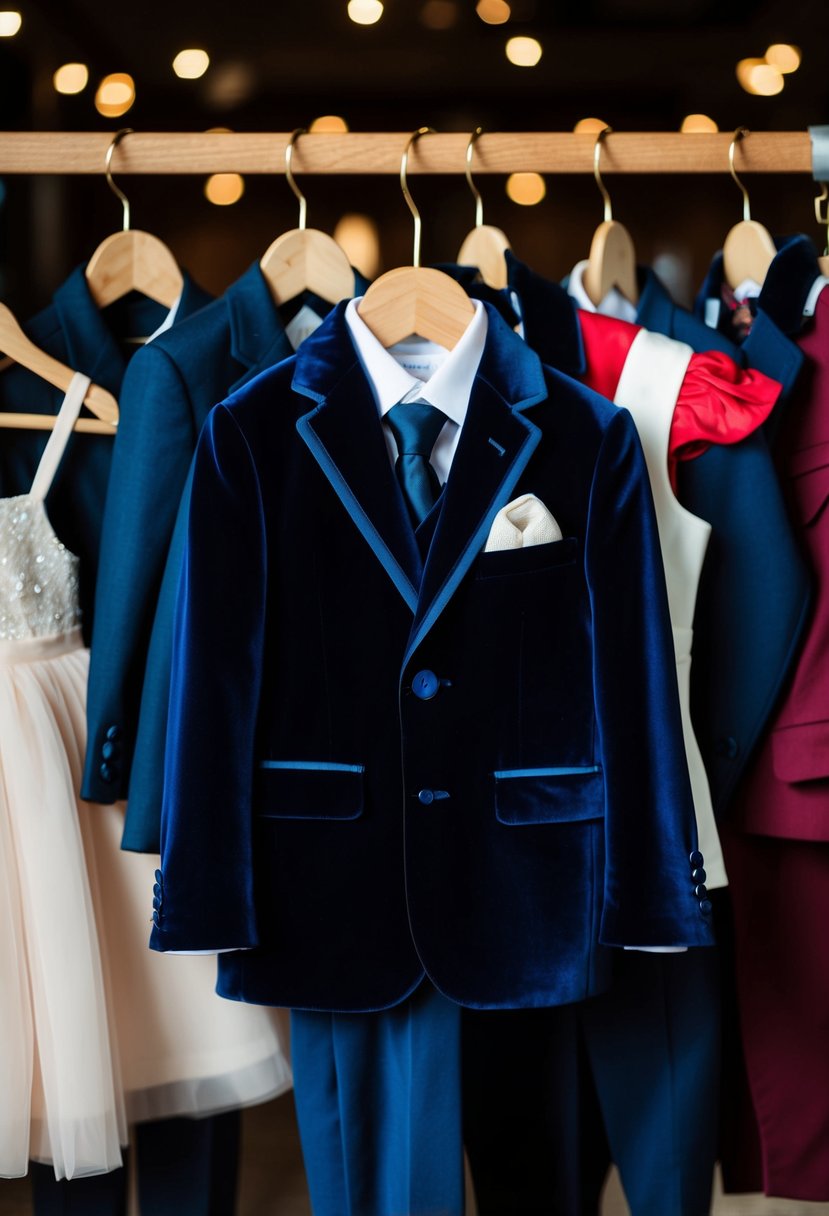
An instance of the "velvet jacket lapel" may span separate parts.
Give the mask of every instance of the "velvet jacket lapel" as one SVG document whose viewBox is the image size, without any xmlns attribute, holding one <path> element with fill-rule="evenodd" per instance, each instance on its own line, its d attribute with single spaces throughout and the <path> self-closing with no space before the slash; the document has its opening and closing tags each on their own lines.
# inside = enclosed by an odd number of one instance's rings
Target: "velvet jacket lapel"
<svg viewBox="0 0 829 1216">
<path fill-rule="evenodd" d="M 410 650 L 420 643 L 451 597 L 483 543 L 495 513 L 504 505 L 540 438 L 539 430 L 518 412 L 547 397 L 539 358 L 502 322 L 495 309 L 487 305 L 488 335 L 458 446 L 442 499 L 434 536 L 424 565 L 389 459 L 372 391 L 358 360 L 344 320 L 344 305 L 339 305 L 324 325 L 299 348 L 293 383 L 294 390 L 318 403 L 315 408 L 298 419 L 297 428 L 343 505 L 414 614 Z"/>
</svg>

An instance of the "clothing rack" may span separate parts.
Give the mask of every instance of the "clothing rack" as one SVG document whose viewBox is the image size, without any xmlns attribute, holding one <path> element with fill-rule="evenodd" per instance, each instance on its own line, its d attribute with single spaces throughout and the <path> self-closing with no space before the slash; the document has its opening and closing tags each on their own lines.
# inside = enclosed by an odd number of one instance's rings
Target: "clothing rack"
<svg viewBox="0 0 829 1216">
<path fill-rule="evenodd" d="M 118 174 L 210 174 L 214 173 L 277 174 L 285 173 L 285 152 L 291 133 L 166 133 L 136 132 L 124 138 L 113 152 L 112 171 Z M 601 160 L 602 174 L 728 173 L 732 133 L 614 132 L 604 139 Z M 531 132 L 494 132 L 481 135 L 474 148 L 474 174 L 532 171 L 555 174 L 592 173 L 595 133 Z M 0 132 L 0 174 L 103 174 L 106 153 L 113 139 L 112 131 L 83 133 L 53 132 Z M 293 167 L 298 174 L 397 174 L 410 132 L 330 133 L 305 134 L 295 143 Z M 736 148 L 735 167 L 742 173 L 812 173 L 811 139 L 806 131 L 776 132 L 752 131 Z M 436 133 L 420 140 L 410 151 L 409 174 L 459 174 L 465 172 L 468 132 Z"/>
</svg>

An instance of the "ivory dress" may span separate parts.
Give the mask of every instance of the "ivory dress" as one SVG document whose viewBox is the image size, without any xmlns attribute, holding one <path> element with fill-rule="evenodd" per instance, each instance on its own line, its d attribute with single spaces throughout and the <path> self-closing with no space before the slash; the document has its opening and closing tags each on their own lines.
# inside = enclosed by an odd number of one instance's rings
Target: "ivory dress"
<svg viewBox="0 0 829 1216">
<path fill-rule="evenodd" d="M 215 958 L 168 959 L 147 949 L 154 857 L 120 852 L 123 806 L 102 807 L 78 801 L 85 745 L 85 698 L 89 655 L 81 640 L 77 560 L 55 536 L 43 503 L 81 407 L 90 380 L 76 374 L 67 393 L 29 493 L 0 499 L 0 1177 L 26 1174 L 29 1158 L 53 1163 L 57 1178 L 95 1174 L 119 1167 L 128 1121 L 212 1113 L 269 1099 L 291 1086 L 279 1011 L 222 1001 L 214 995 Z"/>
</svg>

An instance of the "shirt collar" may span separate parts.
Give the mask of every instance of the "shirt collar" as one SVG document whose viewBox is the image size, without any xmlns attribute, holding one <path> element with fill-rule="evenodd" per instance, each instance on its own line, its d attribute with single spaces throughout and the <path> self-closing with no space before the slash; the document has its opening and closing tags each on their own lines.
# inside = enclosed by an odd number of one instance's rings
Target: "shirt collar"
<svg viewBox="0 0 829 1216">
<path fill-rule="evenodd" d="M 594 304 L 588 295 L 583 282 L 585 272 L 589 264 L 587 259 L 576 264 L 569 277 L 567 288 L 569 294 L 576 302 L 579 308 L 592 313 L 596 312 L 632 323 L 637 320 L 637 309 L 615 286 L 607 293 L 598 306 Z"/>
<path fill-rule="evenodd" d="M 358 307 L 361 297 L 348 302 L 345 312 L 346 325 L 376 401 L 379 412 L 383 415 L 401 400 L 425 400 L 440 410 L 460 427 L 464 421 L 473 384 L 485 346 L 488 325 L 486 311 L 479 300 L 472 301 L 475 312 L 465 331 L 454 348 L 443 355 L 441 364 L 426 382 L 410 374 L 378 340 L 359 315 Z M 442 352 L 442 348 L 434 346 L 435 352 Z"/>
</svg>

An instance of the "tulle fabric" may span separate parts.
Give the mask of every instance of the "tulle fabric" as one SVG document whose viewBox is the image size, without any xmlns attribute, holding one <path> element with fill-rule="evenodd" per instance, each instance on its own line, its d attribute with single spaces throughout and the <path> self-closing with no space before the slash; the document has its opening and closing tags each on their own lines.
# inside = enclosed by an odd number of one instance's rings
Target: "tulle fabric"
<svg viewBox="0 0 829 1216">
<path fill-rule="evenodd" d="M 212 1113 L 269 1099 L 291 1086 L 285 1015 L 278 1011 L 224 1001 L 214 995 L 215 957 L 163 957 L 147 949 L 155 857 L 120 852 L 123 806 L 103 807 L 78 802 L 85 738 L 85 705 L 88 659 L 77 630 L 63 637 L 0 643 L 0 1176 L 22 1176 L 30 1158 L 53 1164 L 58 1179 L 104 1172 L 120 1166 L 128 1121 Z"/>
<path fill-rule="evenodd" d="M 7 1032 L 0 1041 L 5 1086 L 0 1104 L 0 1174 L 14 1176 L 26 1173 L 28 1158 L 52 1160 L 57 1178 L 74 1177 L 115 1168 L 121 1163 L 120 1144 L 126 1143 L 126 1120 L 117 1059 L 109 1036 L 103 972 L 75 796 L 79 744 L 75 724 L 82 710 L 85 664 L 79 636 L 67 636 L 65 653 L 37 659 L 39 640 L 2 644 L 0 651 L 0 834 L 6 909 L 0 981 L 0 1018 Z"/>
</svg>

